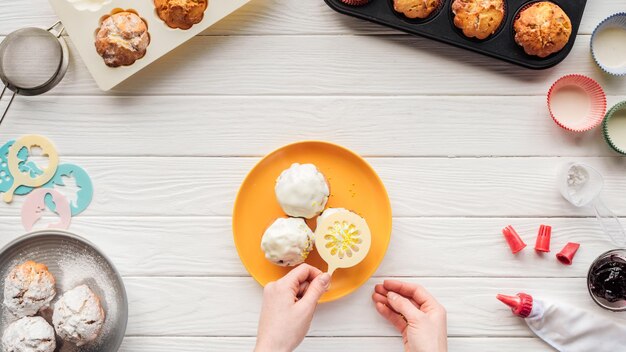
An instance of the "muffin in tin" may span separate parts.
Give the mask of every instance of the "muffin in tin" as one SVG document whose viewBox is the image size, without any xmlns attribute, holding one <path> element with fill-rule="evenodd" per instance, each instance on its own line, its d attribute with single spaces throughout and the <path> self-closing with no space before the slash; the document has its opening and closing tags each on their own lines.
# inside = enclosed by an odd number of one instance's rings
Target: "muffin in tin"
<svg viewBox="0 0 626 352">
<path fill-rule="evenodd" d="M 461 30 L 466 37 L 483 40 L 494 34 L 501 26 L 505 18 L 505 4 L 504 0 L 454 0 L 451 7 L 454 17 L 454 25 Z"/>
<path fill-rule="evenodd" d="M 413 19 L 425 19 L 431 16 L 437 10 L 441 7 L 443 0 L 393 0 L 394 10 L 399 13 L 401 13 L 408 18 Z"/>
<path fill-rule="evenodd" d="M 208 0 L 154 0 L 154 4 L 156 8 L 157 15 L 171 28 L 176 28 L 184 30 L 190 29 L 193 25 L 202 21 L 205 12 L 208 6 Z"/>
<path fill-rule="evenodd" d="M 515 42 L 522 47 L 528 55 L 544 58 L 560 51 L 566 46 L 572 33 L 572 24 L 570 19 L 564 11 L 557 5 L 551 2 L 545 1 L 534 3 L 522 9 L 515 20 L 513 26 L 515 34 Z"/>
<path fill-rule="evenodd" d="M 127 11 L 123 11 L 111 15 L 103 20 L 99 29 L 97 32 L 95 44 L 97 52 L 103 59 L 107 66 L 112 67 L 129 66 L 145 56 L 150 39 L 146 22 L 134 12 Z"/>
</svg>

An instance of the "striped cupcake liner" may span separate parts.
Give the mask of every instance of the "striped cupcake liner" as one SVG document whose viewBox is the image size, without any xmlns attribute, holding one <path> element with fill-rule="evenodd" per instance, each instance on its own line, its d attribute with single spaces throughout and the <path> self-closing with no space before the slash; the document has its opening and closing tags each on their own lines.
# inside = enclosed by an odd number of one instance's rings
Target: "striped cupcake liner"
<svg viewBox="0 0 626 352">
<path fill-rule="evenodd" d="M 576 74 L 572 74 L 561 77 L 551 87 L 547 96 L 547 102 L 551 117 L 558 126 L 566 130 L 573 132 L 583 132 L 591 130 L 601 124 L 605 116 L 607 108 L 607 101 L 605 92 L 599 84 L 591 78 L 583 75 Z M 589 112 L 582 122 L 573 125 L 567 122 L 564 116 L 557 116 L 553 108 L 553 98 L 558 92 L 565 88 L 579 88 L 589 96 L 590 105 Z"/>
<path fill-rule="evenodd" d="M 624 101 L 619 103 L 612 107 L 606 115 L 602 124 L 603 135 L 605 140 L 610 147 L 615 151 L 621 154 L 626 155 L 626 151 L 618 146 L 614 137 L 611 137 L 612 131 L 609 130 L 609 122 L 612 117 L 619 111 L 626 111 L 626 101 Z M 626 145 L 626 141 L 624 140 L 622 145 Z"/>
<path fill-rule="evenodd" d="M 605 73 L 616 76 L 626 76 L 626 57 L 624 57 L 624 64 L 619 67 L 611 67 L 602 62 L 598 57 L 596 50 L 598 35 L 604 30 L 612 28 L 618 28 L 626 30 L 626 12 L 620 12 L 610 16 L 602 21 L 593 31 L 590 43 L 591 47 L 591 51 L 593 58 L 596 63 Z"/>
</svg>

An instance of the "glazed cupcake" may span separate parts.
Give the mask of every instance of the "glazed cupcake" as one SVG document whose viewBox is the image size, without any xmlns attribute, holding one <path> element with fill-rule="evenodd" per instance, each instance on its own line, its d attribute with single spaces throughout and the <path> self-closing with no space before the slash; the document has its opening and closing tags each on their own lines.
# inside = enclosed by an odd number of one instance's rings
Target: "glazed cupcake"
<svg viewBox="0 0 626 352">
<path fill-rule="evenodd" d="M 97 339 L 104 323 L 105 314 L 98 297 L 87 285 L 81 285 L 63 294 L 55 305 L 52 320 L 56 331 L 60 338 L 66 341 L 74 343 L 78 347 L 85 345 Z"/>
<path fill-rule="evenodd" d="M 505 5 L 504 0 L 454 0 L 451 7 L 454 17 L 454 25 L 461 30 L 466 37 L 483 40 L 494 34 L 500 27 L 505 17 Z"/>
<path fill-rule="evenodd" d="M 437 10 L 441 7 L 443 0 L 394 0 L 394 10 L 399 13 L 401 13 L 408 18 L 413 19 L 425 19 L 429 17 Z"/>
<path fill-rule="evenodd" d="M 263 235 L 261 243 L 261 248 L 265 254 L 266 259 L 279 266 L 295 266 L 304 262 L 313 248 L 314 238 L 314 234 L 302 218 L 277 218 Z"/>
<path fill-rule="evenodd" d="M 33 261 L 27 261 L 12 269 L 5 279 L 4 288 L 4 304 L 10 312 L 17 317 L 34 316 L 40 311 L 48 307 L 56 295 L 55 283 L 56 283 L 54 276 L 49 272 L 47 266 Z"/>
<path fill-rule="evenodd" d="M 42 317 L 24 317 L 8 325 L 3 333 L 2 340 L 2 351 L 9 352 L 53 352 L 56 348 L 55 332 L 52 326 Z"/>
<path fill-rule="evenodd" d="M 557 5 L 551 2 L 544 1 L 535 3 L 522 9 L 514 22 L 515 40 L 517 44 L 521 46 L 528 55 L 536 56 L 543 58 L 560 51 L 566 46 L 572 33 L 572 25 L 571 21 L 565 12 Z"/>
<path fill-rule="evenodd" d="M 154 4 L 156 8 L 157 15 L 171 28 L 176 28 L 186 30 L 190 28 L 194 25 L 202 21 L 205 11 L 208 6 L 208 0 L 154 0 Z"/>
<path fill-rule="evenodd" d="M 278 201 L 281 207 L 286 214 L 293 217 L 299 217 L 309 219 L 318 215 L 324 210 L 330 194 L 329 186 L 325 177 L 314 164 L 301 164 L 295 163 L 288 169 L 283 171 L 276 181 L 275 192 Z"/>
<path fill-rule="evenodd" d="M 112 67 L 128 66 L 133 64 L 138 60 L 144 57 L 150 41 L 147 25 L 136 13 L 123 11 L 116 13 L 104 19 L 96 35 L 96 39 L 95 44 L 97 52 L 103 59 L 107 66 Z"/>
</svg>

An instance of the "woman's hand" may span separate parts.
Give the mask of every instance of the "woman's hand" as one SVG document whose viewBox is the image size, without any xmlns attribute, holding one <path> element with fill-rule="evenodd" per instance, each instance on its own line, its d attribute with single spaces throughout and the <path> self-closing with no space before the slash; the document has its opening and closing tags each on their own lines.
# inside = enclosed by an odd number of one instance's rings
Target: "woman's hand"
<svg viewBox="0 0 626 352">
<path fill-rule="evenodd" d="M 330 288 L 330 275 L 323 273 L 318 269 L 306 264 L 302 264 L 277 281 L 267 284 L 264 290 L 263 301 L 255 352 L 291 352 L 302 342 L 309 329 L 318 300 Z"/>
<path fill-rule="evenodd" d="M 372 297 L 376 305 L 377 311 L 391 323 L 402 334 L 404 347 L 406 352 L 447 352 L 447 314 L 445 308 L 427 291 L 421 286 L 393 280 L 385 280 L 383 284 L 378 284 Z"/>
</svg>

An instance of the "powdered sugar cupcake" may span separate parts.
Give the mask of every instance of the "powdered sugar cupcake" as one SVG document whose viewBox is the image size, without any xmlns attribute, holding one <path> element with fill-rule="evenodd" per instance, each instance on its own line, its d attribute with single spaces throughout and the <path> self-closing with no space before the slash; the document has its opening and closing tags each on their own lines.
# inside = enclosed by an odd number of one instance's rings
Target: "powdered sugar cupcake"
<svg viewBox="0 0 626 352">
<path fill-rule="evenodd" d="M 15 267 L 7 276 L 5 280 L 4 295 L 4 305 L 17 317 L 33 316 L 43 309 L 47 308 L 56 295 L 55 282 L 55 278 L 48 270 L 47 266 L 33 261 L 28 261 Z"/>
<path fill-rule="evenodd" d="M 56 347 L 55 333 L 53 328 L 41 317 L 24 317 L 9 325 L 4 332 L 2 338 L 2 351 L 7 352 L 53 352 Z"/>
<path fill-rule="evenodd" d="M 73 289 L 64 293 L 55 305 L 53 315 L 53 323 L 57 333 L 63 340 L 74 343 L 77 346 L 83 346 L 97 339 L 104 323 L 105 317 L 105 313 L 101 305 L 100 300 L 92 290 L 86 285 L 81 285 Z"/>
</svg>

